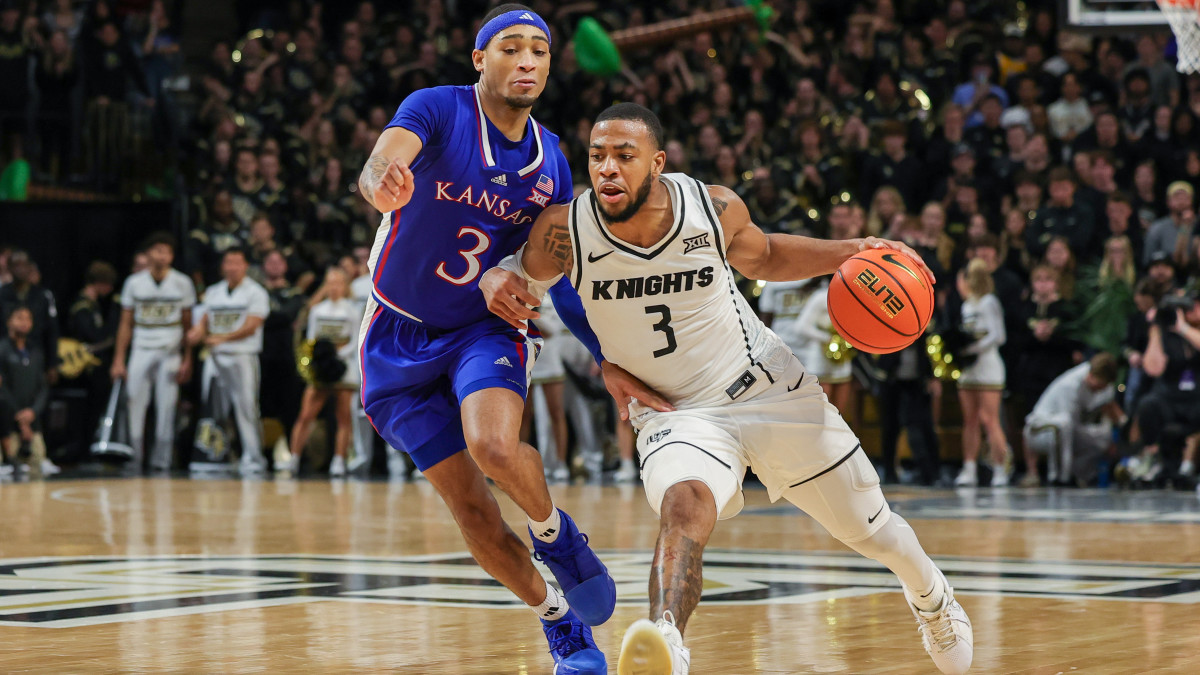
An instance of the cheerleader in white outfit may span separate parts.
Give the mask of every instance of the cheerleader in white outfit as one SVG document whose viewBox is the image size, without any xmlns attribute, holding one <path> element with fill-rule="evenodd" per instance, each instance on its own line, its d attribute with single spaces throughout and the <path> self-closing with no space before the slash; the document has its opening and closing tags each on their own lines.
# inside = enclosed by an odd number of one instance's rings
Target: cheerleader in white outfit
<svg viewBox="0 0 1200 675">
<path fill-rule="evenodd" d="M 351 404 L 360 387 L 361 375 L 357 354 L 357 338 L 362 316 L 361 305 L 350 295 L 350 278 L 341 267 L 330 267 L 326 274 L 324 283 L 309 303 L 316 302 L 309 310 L 306 338 L 310 340 L 329 340 L 337 349 L 338 358 L 346 365 L 344 374 L 337 383 L 310 383 L 304 391 L 300 413 L 293 428 L 290 446 L 293 454 L 291 470 L 293 474 L 298 473 L 301 454 L 308 441 L 315 420 L 330 394 L 335 396 L 335 415 L 337 426 L 335 441 L 335 456 L 330 467 L 330 476 L 345 476 L 347 450 L 352 439 Z"/>
<path fill-rule="evenodd" d="M 992 293 L 994 286 L 991 272 L 983 260 L 975 259 L 957 277 L 958 290 L 962 299 L 962 330 L 976 339 L 964 351 L 977 356 L 977 361 L 963 369 L 958 382 L 958 393 L 963 415 L 962 444 L 964 464 L 955 484 L 961 486 L 977 485 L 976 464 L 980 448 L 981 430 L 986 432 L 994 470 L 992 487 L 1008 485 L 1010 467 L 1008 443 L 1000 420 L 1001 398 L 1005 384 L 1006 370 L 998 348 L 1006 342 L 1003 311 L 998 299 Z"/>
<path fill-rule="evenodd" d="M 807 299 L 798 317 L 781 336 L 804 365 L 808 373 L 816 376 L 828 400 L 840 410 L 849 410 L 851 401 L 851 359 L 845 359 L 836 363 L 826 356 L 828 346 L 835 331 L 828 313 L 827 298 L 830 277 L 820 279 L 819 284 Z"/>
</svg>

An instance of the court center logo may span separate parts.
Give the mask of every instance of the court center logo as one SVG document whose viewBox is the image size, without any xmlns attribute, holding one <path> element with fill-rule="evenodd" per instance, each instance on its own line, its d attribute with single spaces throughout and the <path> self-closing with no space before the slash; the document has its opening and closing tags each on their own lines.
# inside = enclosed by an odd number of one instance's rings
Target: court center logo
<svg viewBox="0 0 1200 675">
<path fill-rule="evenodd" d="M 193 614 L 322 602 L 348 602 L 506 609 L 522 607 L 514 596 L 487 575 L 464 553 L 387 558 L 293 555 L 206 557 L 87 558 L 45 558 L 0 561 L 0 626 L 65 628 Z M 1159 565 L 1095 562 L 938 558 L 957 594 L 1165 602 L 1188 604 L 1200 603 L 1200 565 Z M 878 564 L 857 556 L 829 553 L 800 554 L 718 549 L 705 552 L 703 604 L 795 604 L 900 591 L 894 576 Z M 620 604 L 643 606 L 652 552 L 601 552 L 617 583 Z"/>
</svg>

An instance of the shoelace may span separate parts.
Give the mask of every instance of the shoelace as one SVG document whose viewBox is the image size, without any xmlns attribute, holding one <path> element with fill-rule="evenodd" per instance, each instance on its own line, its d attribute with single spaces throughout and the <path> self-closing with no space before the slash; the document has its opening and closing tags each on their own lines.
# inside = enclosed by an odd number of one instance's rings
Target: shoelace
<svg viewBox="0 0 1200 675">
<path fill-rule="evenodd" d="M 935 618 L 928 620 L 920 625 L 919 631 L 928 634 L 930 638 L 938 647 L 940 651 L 946 651 L 954 647 L 957 642 L 957 636 L 954 631 L 949 613 L 944 611 Z"/>
<path fill-rule="evenodd" d="M 551 627 L 547 634 L 549 644 L 551 652 L 556 652 L 563 658 L 582 650 L 586 647 L 581 635 L 577 635 L 578 629 L 572 622 L 563 620 Z"/>
</svg>

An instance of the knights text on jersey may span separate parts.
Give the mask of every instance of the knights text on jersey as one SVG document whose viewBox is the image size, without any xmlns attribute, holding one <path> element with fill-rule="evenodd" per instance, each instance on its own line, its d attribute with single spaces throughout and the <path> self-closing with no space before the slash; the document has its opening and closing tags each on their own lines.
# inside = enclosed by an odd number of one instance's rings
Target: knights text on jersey
<svg viewBox="0 0 1200 675">
<path fill-rule="evenodd" d="M 133 312 L 132 348 L 137 349 L 177 349 L 181 346 L 184 333 L 182 322 L 182 313 L 196 304 L 195 290 L 191 280 L 185 274 L 170 268 L 161 282 L 156 282 L 148 269 L 128 277 L 124 285 L 121 296 L 122 308 Z"/>
<path fill-rule="evenodd" d="M 222 335 L 232 333 L 242 328 L 249 316 L 265 318 L 269 312 L 269 295 L 263 287 L 251 279 L 245 277 L 231 293 L 225 280 L 211 286 L 206 292 L 203 305 L 206 313 L 209 332 L 215 335 Z M 225 342 L 210 349 L 215 353 L 242 353 L 257 354 L 262 351 L 263 331 L 261 325 L 254 333 L 240 340 Z"/>
<path fill-rule="evenodd" d="M 736 400 L 760 378 L 772 379 L 785 369 L 791 352 L 756 317 L 734 284 L 733 275 L 726 262 L 723 234 L 704 184 L 683 174 L 662 175 L 670 194 L 676 222 L 663 238 L 651 248 L 640 248 L 616 237 L 608 230 L 590 189 L 573 202 L 568 216 L 575 261 L 571 279 L 582 300 L 589 324 L 595 328 L 605 357 L 630 372 L 671 400 L 677 408 L 718 405 Z"/>
<path fill-rule="evenodd" d="M 383 217 L 369 261 L 375 297 L 382 306 L 438 329 L 451 330 L 483 320 L 494 320 L 477 288 L 480 275 L 523 245 L 536 218 L 547 205 L 570 201 L 572 185 L 569 167 L 558 146 L 558 138 L 530 117 L 523 140 L 511 141 L 498 131 L 483 113 L 474 86 L 447 86 L 420 90 L 407 97 L 390 124 L 410 130 L 422 140 L 423 147 L 411 165 L 414 176 L 414 193 L 408 205 Z"/>
</svg>

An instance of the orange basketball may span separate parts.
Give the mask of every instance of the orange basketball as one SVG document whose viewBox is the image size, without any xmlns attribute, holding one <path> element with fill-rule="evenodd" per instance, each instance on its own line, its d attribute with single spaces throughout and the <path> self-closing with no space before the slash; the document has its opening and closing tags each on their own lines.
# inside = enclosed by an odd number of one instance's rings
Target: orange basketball
<svg viewBox="0 0 1200 675">
<path fill-rule="evenodd" d="M 921 337 L 931 317 L 934 304 L 934 293 L 930 278 L 913 258 L 896 250 L 884 248 L 861 251 L 843 263 L 830 282 L 827 301 L 829 316 L 835 328 L 846 341 L 860 351 L 879 354 L 890 353 L 903 349 Z"/>
</svg>

